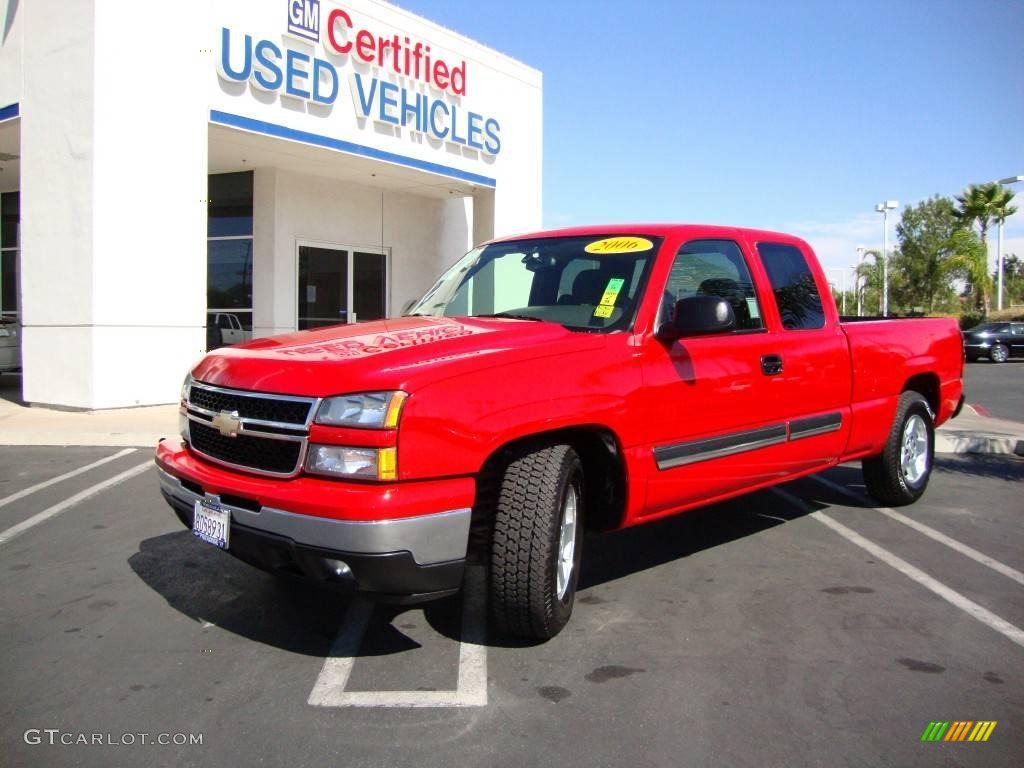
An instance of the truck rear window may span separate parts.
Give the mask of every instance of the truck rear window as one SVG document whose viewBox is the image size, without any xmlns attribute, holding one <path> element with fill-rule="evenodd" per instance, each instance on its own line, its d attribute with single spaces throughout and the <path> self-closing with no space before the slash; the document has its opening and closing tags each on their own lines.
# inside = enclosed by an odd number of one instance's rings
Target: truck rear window
<svg viewBox="0 0 1024 768">
<path fill-rule="evenodd" d="M 757 249 L 771 285 L 783 327 L 787 330 L 809 330 L 824 328 L 825 320 L 822 302 L 813 274 L 802 252 L 792 245 L 773 243 L 757 243 Z"/>
</svg>

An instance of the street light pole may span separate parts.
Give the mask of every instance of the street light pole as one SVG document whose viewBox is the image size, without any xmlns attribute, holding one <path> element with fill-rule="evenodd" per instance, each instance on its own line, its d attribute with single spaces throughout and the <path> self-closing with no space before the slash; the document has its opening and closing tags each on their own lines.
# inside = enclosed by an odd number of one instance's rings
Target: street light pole
<svg viewBox="0 0 1024 768">
<path fill-rule="evenodd" d="M 998 223 L 997 248 L 997 269 L 998 287 L 997 310 L 1003 310 L 1004 278 L 1003 247 L 1003 227 L 1004 223 L 1001 218 Z M 1019 175 L 1001 179 L 996 182 L 1000 185 L 1007 185 L 1019 182 L 1024 180 L 1024 176 Z"/>
<path fill-rule="evenodd" d="M 856 275 L 857 309 L 857 317 L 863 316 L 863 304 L 862 267 L 865 251 L 865 245 L 858 245 L 856 249 L 858 253 L 858 267 Z"/>
<path fill-rule="evenodd" d="M 883 245 L 882 256 L 883 280 L 882 317 L 888 317 L 888 274 L 887 235 L 887 219 L 888 211 L 897 208 L 899 204 L 896 200 L 888 200 L 875 205 L 875 211 L 883 214 Z"/>
</svg>

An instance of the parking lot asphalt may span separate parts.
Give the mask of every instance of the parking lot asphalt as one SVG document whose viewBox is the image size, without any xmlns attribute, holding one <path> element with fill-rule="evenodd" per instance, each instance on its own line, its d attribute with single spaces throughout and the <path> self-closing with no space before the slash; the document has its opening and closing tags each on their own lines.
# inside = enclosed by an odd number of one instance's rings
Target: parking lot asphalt
<svg viewBox="0 0 1024 768">
<path fill-rule="evenodd" d="M 182 528 L 159 494 L 149 452 L 88 448 L 0 448 L 0 748 L 5 766 L 242 765 L 534 766 L 689 765 L 758 766 L 1019 766 L 1024 756 L 1024 522 L 1020 497 L 1024 460 L 1011 457 L 939 458 L 929 491 L 917 505 L 894 512 L 872 508 L 864 501 L 859 468 L 849 466 L 640 528 L 587 538 L 578 604 L 569 628 L 548 644 L 522 645 L 486 636 L 475 572 L 468 596 L 413 608 L 376 606 L 266 575 L 199 541 Z M 922 733 L 933 721 L 996 721 L 987 742 L 921 742 Z M 152 744 L 164 740 L 201 737 L 202 744 Z"/>
<path fill-rule="evenodd" d="M 966 364 L 964 377 L 966 394 L 969 402 L 982 407 L 987 414 L 997 418 L 1024 421 L 1024 358 L 1013 358 L 1004 363 L 996 364 L 983 360 Z"/>
</svg>

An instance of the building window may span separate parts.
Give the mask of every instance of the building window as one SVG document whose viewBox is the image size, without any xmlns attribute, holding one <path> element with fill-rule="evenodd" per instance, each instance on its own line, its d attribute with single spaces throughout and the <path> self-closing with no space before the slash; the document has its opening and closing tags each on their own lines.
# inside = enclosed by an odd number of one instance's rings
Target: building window
<svg viewBox="0 0 1024 768">
<path fill-rule="evenodd" d="M 209 175 L 208 180 L 208 198 L 207 326 L 206 331 L 208 349 L 241 342 L 252 338 L 253 200 L 253 172 Z"/>
<path fill-rule="evenodd" d="M 17 319 L 18 303 L 18 260 L 20 209 L 19 192 L 0 193 L 0 316 Z"/>
</svg>

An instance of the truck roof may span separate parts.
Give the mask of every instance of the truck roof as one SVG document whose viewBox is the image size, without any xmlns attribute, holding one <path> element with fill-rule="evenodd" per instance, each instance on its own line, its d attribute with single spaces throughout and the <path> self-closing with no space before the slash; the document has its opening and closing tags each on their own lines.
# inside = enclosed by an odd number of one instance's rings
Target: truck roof
<svg viewBox="0 0 1024 768">
<path fill-rule="evenodd" d="M 612 224 L 580 226 L 537 231 L 496 238 L 487 242 L 500 242 L 543 237 L 561 237 L 594 235 L 645 234 L 663 237 L 674 235 L 682 235 L 686 237 L 734 237 L 741 234 L 754 239 L 769 238 L 777 242 L 782 241 L 805 243 L 802 239 L 792 235 L 774 231 L 730 226 L 687 223 L 648 223 L 646 224 Z"/>
</svg>

